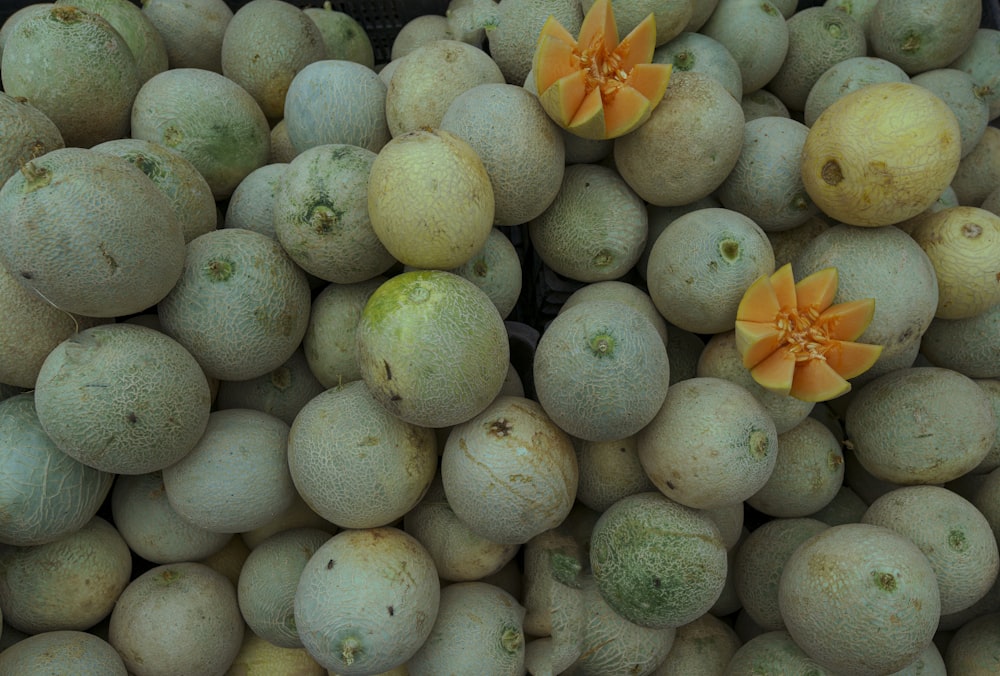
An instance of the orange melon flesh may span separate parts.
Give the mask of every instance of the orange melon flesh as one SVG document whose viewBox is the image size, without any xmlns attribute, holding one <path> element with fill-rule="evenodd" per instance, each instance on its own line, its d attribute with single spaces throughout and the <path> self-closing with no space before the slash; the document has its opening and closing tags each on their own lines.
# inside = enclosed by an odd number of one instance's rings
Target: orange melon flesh
<svg viewBox="0 0 1000 676">
<path fill-rule="evenodd" d="M 815 402 L 826 401 L 842 395 L 849 391 L 851 387 L 849 383 L 831 367 L 826 360 L 808 360 L 799 364 L 794 373 L 789 394 L 801 400 Z"/>
<path fill-rule="evenodd" d="M 764 276 L 754 282 L 746 291 L 737 309 L 737 322 L 773 323 L 777 314 L 781 311 L 782 306 L 778 299 L 775 289 L 768 277 Z"/>
<path fill-rule="evenodd" d="M 670 64 L 650 64 L 656 40 L 655 20 L 652 13 L 619 43 L 613 10 L 608 0 L 598 0 L 584 18 L 579 37 L 575 40 L 551 15 L 541 29 L 533 62 L 536 88 L 543 108 L 558 125 L 579 136 L 592 139 L 610 139 L 632 131 L 648 119 L 652 111 L 665 94 L 672 69 Z"/>
<path fill-rule="evenodd" d="M 812 274 L 795 284 L 796 293 L 799 300 L 798 307 L 813 307 L 821 312 L 830 306 L 835 296 L 838 286 L 839 276 L 836 268 L 830 268 L 824 269 Z"/>
<path fill-rule="evenodd" d="M 795 375 L 798 369 L 796 358 L 787 345 L 775 350 L 752 369 L 751 374 L 756 382 L 767 389 L 779 394 L 788 394 L 793 384 Z"/>
<path fill-rule="evenodd" d="M 874 299 L 864 299 L 843 303 L 827 308 L 815 322 L 825 327 L 828 333 L 834 334 L 837 339 L 844 341 L 853 341 L 861 335 L 871 322 L 874 312 Z"/>
<path fill-rule="evenodd" d="M 760 322 L 749 322 L 736 320 L 736 345 L 742 356 L 742 364 L 748 369 L 754 367 L 780 347 L 782 343 L 781 333 L 774 325 Z"/>
<path fill-rule="evenodd" d="M 797 292 L 797 287 L 794 280 L 791 264 L 786 264 L 773 273 L 770 278 L 770 283 L 774 289 L 776 298 L 781 309 L 787 311 L 800 306 L 801 302 L 798 297 Z"/>
<path fill-rule="evenodd" d="M 826 361 L 832 369 L 846 379 L 854 378 L 871 368 L 882 353 L 882 346 L 844 341 L 834 341 L 830 348 L 825 355 Z"/>
</svg>

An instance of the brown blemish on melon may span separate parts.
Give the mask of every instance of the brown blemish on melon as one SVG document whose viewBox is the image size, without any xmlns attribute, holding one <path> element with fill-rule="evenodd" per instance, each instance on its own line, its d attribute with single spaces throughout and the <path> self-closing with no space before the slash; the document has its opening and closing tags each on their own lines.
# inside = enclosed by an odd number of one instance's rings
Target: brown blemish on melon
<svg viewBox="0 0 1000 676">
<path fill-rule="evenodd" d="M 506 418 L 500 418 L 490 423 L 489 428 L 489 433 L 494 436 L 501 438 L 509 436 L 513 427 L 511 423 Z"/>
<path fill-rule="evenodd" d="M 888 572 L 882 571 L 872 571 L 871 574 L 874 584 L 880 589 L 889 593 L 896 591 L 898 584 L 894 575 Z"/>
<path fill-rule="evenodd" d="M 979 224 L 972 222 L 964 223 L 961 229 L 962 235 L 967 238 L 972 239 L 978 238 L 982 234 L 983 230 Z"/>
<path fill-rule="evenodd" d="M 821 176 L 824 182 L 831 186 L 835 186 L 842 182 L 844 178 L 841 167 L 837 161 L 833 159 L 829 159 L 823 166 L 821 172 Z"/>
</svg>

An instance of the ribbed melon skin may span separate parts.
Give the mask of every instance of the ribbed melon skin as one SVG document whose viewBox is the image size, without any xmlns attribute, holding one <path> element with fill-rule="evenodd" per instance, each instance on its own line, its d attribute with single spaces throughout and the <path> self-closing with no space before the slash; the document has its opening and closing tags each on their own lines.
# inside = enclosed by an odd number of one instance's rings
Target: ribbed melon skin
<svg viewBox="0 0 1000 676">
<path fill-rule="evenodd" d="M 79 529 L 95 515 L 110 490 L 114 475 L 91 468 L 71 458 L 56 447 L 40 425 L 35 409 L 33 393 L 23 393 L 0 402 L 0 467 L 4 469 L 5 481 L 0 482 L 0 511 L 4 516 L 0 521 L 0 543 L 18 546 L 28 546 L 50 542 Z"/>
<path fill-rule="evenodd" d="M 108 642 L 92 633 L 75 630 L 61 630 L 29 636 L 6 649 L 0 655 L 0 672 L 7 674 L 56 673 L 72 673 L 78 676 L 127 676 L 129 672 L 119 654 Z"/>
<path fill-rule="evenodd" d="M 653 672 L 653 676 L 671 676 L 675 674 L 722 674 L 729 661 L 741 643 L 734 630 L 726 623 L 707 612 L 699 618 L 677 628 L 671 648 L 663 662 Z"/>
<path fill-rule="evenodd" d="M 120 34 L 100 14 L 70 6 L 49 5 L 25 14 L 12 28 L 4 45 L 2 60 L 2 89 L 11 96 L 24 97 L 51 119 L 59 129 L 67 145 L 85 147 L 128 135 L 130 110 L 141 84 L 138 67 L 131 50 Z"/>
<path fill-rule="evenodd" d="M 245 408 L 259 410 L 274 415 L 289 425 L 293 423 L 296 415 L 306 403 L 326 389 L 316 378 L 310 369 L 304 353 L 301 349 L 297 349 L 289 359 L 273 371 L 253 379 L 245 381 L 220 381 L 215 399 L 216 409 Z"/>
<path fill-rule="evenodd" d="M 975 317 L 953 320 L 933 319 L 921 338 L 920 349 L 923 356 L 936 366 L 953 369 L 971 378 L 1000 378 L 1000 303 L 992 308 Z"/>
<path fill-rule="evenodd" d="M 221 48 L 226 27 L 235 13 L 224 0 L 148 0 L 143 4 L 142 11 L 163 37 L 168 56 L 169 68 L 200 68 L 221 74 Z"/>
<path fill-rule="evenodd" d="M 0 152 L 0 185 L 17 172 L 24 163 L 33 158 L 55 149 L 65 147 L 61 132 L 52 120 L 40 110 L 26 101 L 0 91 L 0 139 L 3 139 L 3 146 Z"/>
<path fill-rule="evenodd" d="M 97 317 L 112 317 L 139 312 L 157 303 L 175 285 L 183 264 L 183 232 L 166 198 L 145 174 L 125 160 L 86 149 L 72 147 L 56 149 L 34 160 L 7 181 L 0 190 L 0 261 L 21 283 L 52 304 L 68 312 Z"/>
<path fill-rule="evenodd" d="M 758 673 L 776 674 L 797 673 L 812 676 L 835 676 L 834 672 L 823 667 L 810 657 L 796 644 L 787 631 L 780 629 L 763 633 L 747 641 L 735 652 L 726 668 L 726 676 L 752 676 Z"/>
</svg>

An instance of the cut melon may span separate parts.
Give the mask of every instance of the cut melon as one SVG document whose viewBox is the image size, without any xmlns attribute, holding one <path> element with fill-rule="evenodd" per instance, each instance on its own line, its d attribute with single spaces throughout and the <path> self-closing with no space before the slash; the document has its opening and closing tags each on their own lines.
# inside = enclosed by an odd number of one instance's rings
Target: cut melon
<svg viewBox="0 0 1000 676">
<path fill-rule="evenodd" d="M 824 268 L 795 284 L 790 264 L 786 264 L 769 277 L 762 277 L 749 287 L 739 306 L 736 324 L 736 342 L 744 364 L 757 383 L 770 390 L 806 401 L 825 401 L 845 394 L 851 387 L 847 380 L 868 371 L 881 354 L 882 346 L 852 342 L 864 332 L 874 316 L 875 299 L 857 300 L 831 305 L 837 291 L 838 275 L 836 268 Z"/>
<path fill-rule="evenodd" d="M 655 18 L 650 14 L 620 42 L 610 0 L 597 0 L 586 15 L 577 40 L 551 15 L 540 32 L 533 63 L 536 88 L 543 108 L 560 126 L 574 134 L 589 139 L 610 139 L 630 132 L 646 121 L 666 91 L 673 65 L 650 63 L 656 44 Z"/>
</svg>

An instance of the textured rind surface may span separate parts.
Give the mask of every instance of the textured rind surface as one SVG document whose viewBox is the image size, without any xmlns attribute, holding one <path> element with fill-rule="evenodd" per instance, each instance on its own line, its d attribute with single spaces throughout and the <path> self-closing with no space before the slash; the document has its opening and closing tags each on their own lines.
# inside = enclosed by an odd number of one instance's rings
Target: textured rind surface
<svg viewBox="0 0 1000 676">
<path fill-rule="evenodd" d="M 466 421 L 483 410 L 501 390 L 510 359 L 510 348 L 504 323 L 489 297 L 471 282 L 455 274 L 438 270 L 403 272 L 382 284 L 369 298 L 357 327 L 357 352 L 362 377 L 376 399 L 392 413 L 411 423 L 426 427 L 446 427 Z"/>
<path fill-rule="evenodd" d="M 497 25 L 486 33 L 490 54 L 501 70 L 507 82 L 518 85 L 524 83 L 531 69 L 536 39 L 548 17 L 553 16 L 571 35 L 578 35 L 583 21 L 583 10 L 580 3 L 575 0 L 506 0 L 498 6 Z"/>
<path fill-rule="evenodd" d="M 229 199 L 222 226 L 229 228 L 241 228 L 255 231 L 272 237 L 276 237 L 273 220 L 273 208 L 277 186 L 286 169 L 290 166 L 290 162 L 272 162 L 254 170 L 244 178 L 234 190 Z"/>
<path fill-rule="evenodd" d="M 78 530 L 94 516 L 110 490 L 114 475 L 83 465 L 58 449 L 41 427 L 34 409 L 34 394 L 25 393 L 0 401 L 0 464 L 4 469 L 5 480 L 0 486 L 0 543 L 18 546 L 30 546 L 50 542 Z"/>
<path fill-rule="evenodd" d="M 676 383 L 669 388 L 663 405 L 649 424 L 639 431 L 638 442 L 639 459 L 647 474 L 660 491 L 673 500 L 696 509 L 710 509 L 746 500 L 764 485 L 773 470 L 777 456 L 777 433 L 773 420 L 761 404 L 744 388 L 725 379 L 698 377 Z"/>
<path fill-rule="evenodd" d="M 807 136 L 802 153 L 802 176 L 806 191 L 824 213 L 839 222 L 864 227 L 880 227 L 900 222 L 926 210 L 950 184 L 956 173 L 961 156 L 961 131 L 955 115 L 942 100 L 923 87 L 907 82 L 885 82 L 870 85 L 841 97 L 818 116 Z"/>
<path fill-rule="evenodd" d="M 882 480 L 900 484 L 941 484 L 956 478 L 975 468 L 990 451 L 997 433 L 990 397 L 972 379 L 949 369 L 928 366 L 899 369 L 883 375 L 868 383 L 854 395 L 845 413 L 845 428 L 856 458 L 871 473 Z"/>
<path fill-rule="evenodd" d="M 558 190 L 544 210 L 528 223 L 528 234 L 535 251 L 545 264 L 557 273 L 581 282 L 612 281 L 626 274 L 640 258 L 648 236 L 648 216 L 644 203 L 614 169 L 595 164 L 576 164 L 565 168 Z"/>
<path fill-rule="evenodd" d="M 830 671 L 867 676 L 889 673 L 910 664 L 932 640 L 940 614 L 940 596 L 933 568 L 918 547 L 906 538 L 886 528 L 867 524 L 846 524 L 831 527 L 812 537 L 795 550 L 785 565 L 779 584 L 779 606 L 789 634 L 804 652 Z"/>
<path fill-rule="evenodd" d="M 296 73 L 307 65 L 326 58 L 326 48 L 319 28 L 298 6 L 278 0 L 252 0 L 239 7 L 226 27 L 221 48 L 222 73 L 245 89 L 255 100 L 269 119 L 276 120 L 283 118 L 287 90 Z"/>
<path fill-rule="evenodd" d="M 972 378 L 1000 378 L 1000 303 L 992 308 L 972 318 L 957 320 L 934 319 L 922 337 L 920 347 L 922 354 L 934 365 L 952 369 Z"/>
<path fill-rule="evenodd" d="M 48 435 L 67 454 L 88 465 L 114 474 L 139 474 L 162 469 L 180 460 L 193 448 L 205 429 L 212 403 L 208 381 L 194 357 L 176 341 L 155 329 L 122 323 L 96 326 L 76 333 L 55 347 L 42 364 L 35 386 L 35 405 L 39 420 Z"/>
<path fill-rule="evenodd" d="M 703 72 L 717 78 L 738 102 L 742 97 L 742 76 L 739 66 L 730 52 L 722 43 L 702 33 L 691 32 L 687 30 L 654 50 L 652 63 L 667 63 L 672 64 L 674 72 L 689 71 Z"/>
<path fill-rule="evenodd" d="M 450 104 L 441 119 L 440 128 L 453 133 L 467 141 L 478 152 L 490 177 L 495 201 L 495 224 L 503 226 L 521 225 L 536 217 L 552 202 L 559 190 L 565 166 L 565 151 L 563 137 L 558 128 L 546 114 L 536 98 L 523 87 L 503 83 L 480 84 L 459 94 Z"/>
<path fill-rule="evenodd" d="M 867 85 L 879 82 L 908 82 L 910 77 L 898 66 L 887 60 L 872 56 L 859 56 L 845 59 L 827 69 L 816 81 L 810 90 L 805 102 L 803 120 L 807 126 L 811 126 L 822 112 L 838 99 L 844 95 Z"/>
<path fill-rule="evenodd" d="M 123 159 L 81 148 L 69 147 L 50 151 L 7 180 L 0 192 L 0 261 L 20 283 L 64 311 L 95 317 L 113 317 L 142 311 L 159 301 L 178 280 L 183 260 L 183 232 L 166 198 L 142 172 Z"/>
<path fill-rule="evenodd" d="M 734 676 L 750 676 L 765 669 L 763 673 L 786 674 L 807 674 L 811 676 L 836 676 L 834 672 L 825 668 L 807 655 L 794 641 L 788 632 L 783 629 L 764 632 L 750 639 L 736 650 L 726 669 L 726 674 Z"/>
<path fill-rule="evenodd" d="M 309 366 L 316 378 L 327 388 L 341 385 L 362 378 L 357 352 L 356 329 L 365 305 L 372 294 L 387 279 L 379 276 L 370 280 L 353 284 L 329 284 L 313 300 L 308 325 L 302 345 Z"/>
<path fill-rule="evenodd" d="M 471 257 L 466 263 L 449 271 L 469 280 L 486 293 L 491 299 L 502 318 L 506 319 L 514 310 L 520 297 L 523 281 L 523 271 L 519 253 L 509 237 L 496 228 L 493 227 L 482 249 Z"/>
<path fill-rule="evenodd" d="M 756 0 L 721 0 L 699 31 L 720 42 L 730 51 L 741 70 L 743 95 L 749 94 L 761 88 L 774 77 L 784 60 L 788 50 L 789 36 L 785 18 L 773 4 Z"/>
<path fill-rule="evenodd" d="M 437 447 L 434 431 L 406 422 L 392 415 L 374 399 L 362 380 L 357 380 L 325 391 L 306 404 L 296 417 L 288 439 L 288 465 L 297 491 L 316 513 L 342 528 L 371 528 L 391 524 L 406 514 L 424 495 L 437 469 Z"/>
<path fill-rule="evenodd" d="M 326 389 L 312 373 L 307 360 L 302 349 L 297 349 L 287 361 L 271 372 L 247 381 L 219 381 L 215 401 L 215 409 L 248 408 L 262 411 L 276 416 L 289 425 L 293 423 L 296 415 L 306 403 Z"/>
<path fill-rule="evenodd" d="M 0 185 L 17 172 L 24 163 L 33 158 L 65 146 L 61 133 L 53 121 L 41 111 L 25 100 L 19 99 L 0 91 L 0 138 L 3 142 L 0 154 Z"/>
<path fill-rule="evenodd" d="M 402 664 L 416 652 L 431 632 L 439 610 L 441 589 L 433 561 L 423 546 L 411 536 L 395 527 L 342 531 L 323 544 L 310 559 L 302 573 L 295 597 L 295 620 L 304 646 L 322 666 L 344 676 L 381 673 Z M 345 647 L 355 640 L 359 648 L 345 659 Z"/>
<path fill-rule="evenodd" d="M 521 397 L 500 396 L 479 414 L 449 431 L 442 455 L 440 474 L 448 503 L 457 516 L 475 533 L 491 541 L 503 544 L 520 544 L 562 523 L 573 506 L 578 478 L 577 460 L 570 437 L 553 422 L 537 402 Z"/>
<path fill-rule="evenodd" d="M 272 535 L 253 548 L 241 568 L 237 586 L 237 598 L 242 615 L 253 634 L 277 646 L 285 648 L 302 648 L 302 643 L 295 628 L 294 615 L 294 598 L 299 578 L 308 561 L 318 548 L 332 536 L 325 531 L 312 528 L 292 528 Z"/>
<path fill-rule="evenodd" d="M 122 36 L 101 15 L 82 9 L 49 5 L 28 13 L 18 20 L 5 39 L 2 60 L 2 82 L 4 91 L 11 96 L 26 98 L 55 123 L 67 145 L 86 147 L 111 139 L 128 136 L 130 110 L 141 84 L 135 58 Z M 93 45 L 102 45 L 102 49 L 93 49 Z"/>
<path fill-rule="evenodd" d="M 373 69 L 375 65 L 375 57 L 372 43 L 363 26 L 355 19 L 345 12 L 341 12 L 325 7 L 306 7 L 302 10 L 319 28 L 326 50 L 326 58 L 333 60 L 347 60 L 361 64 Z"/>
<path fill-rule="evenodd" d="M 183 3 L 172 0 L 148 0 L 142 7 L 142 11 L 156 28 L 163 38 L 170 68 L 198 68 L 221 74 L 221 50 L 225 29 L 235 13 L 224 0 L 187 0 Z"/>
<path fill-rule="evenodd" d="M 38 673 L 47 670 L 56 673 L 72 673 L 81 676 L 127 676 L 128 672 L 122 659 L 114 648 L 108 642 L 92 633 L 75 630 L 60 630 L 27 637 L 6 649 L 0 655 L 0 672 L 14 674 Z"/>
<path fill-rule="evenodd" d="M 122 593 L 110 617 L 108 640 L 120 654 L 132 674 L 136 676 L 159 676 L 171 673 L 224 673 L 239 651 L 244 635 L 245 624 L 240 614 L 235 588 L 227 578 L 202 563 L 182 562 L 152 568 L 134 579 Z M 178 650 L 177 645 L 183 645 L 186 649 Z"/>
<path fill-rule="evenodd" d="M 715 524 L 703 513 L 679 504 L 657 492 L 646 492 L 624 498 L 604 512 L 593 527 L 590 548 L 590 562 L 598 589 L 608 605 L 623 617 L 641 626 L 653 628 L 676 627 L 687 623 L 707 612 L 719 597 L 726 581 L 727 565 L 726 549 Z"/>
<path fill-rule="evenodd" d="M 239 533 L 263 526 L 292 505 L 295 495 L 295 487 L 288 469 L 287 452 L 289 425 L 269 414 L 249 409 L 227 409 L 211 413 L 204 433 L 189 453 L 176 463 L 164 469 L 162 473 L 168 501 L 177 513 L 196 526 L 216 532 Z"/>
<path fill-rule="evenodd" d="M 208 182 L 216 199 L 228 198 L 245 175 L 269 162 L 270 128 L 261 108 L 249 93 L 232 80 L 214 72 L 195 68 L 172 68 L 151 78 L 138 91 L 131 112 L 131 137 L 157 142 L 181 154 L 193 164 Z"/>
<path fill-rule="evenodd" d="M 464 264 L 484 245 L 493 227 L 495 211 L 495 201 L 489 174 L 474 148 L 455 134 L 440 129 L 419 129 L 393 138 L 378 154 L 371 168 L 368 189 L 368 210 L 374 232 L 392 255 L 402 263 L 419 268 L 448 270 Z"/>
<path fill-rule="evenodd" d="M 914 3 L 904 0 L 883 0 L 872 7 L 866 32 L 870 48 L 874 54 L 898 64 L 910 75 L 943 67 L 962 55 L 981 24 L 983 5 L 975 0 L 963 0 L 946 4 L 918 2 Z"/>
<path fill-rule="evenodd" d="M 298 72 L 291 82 L 285 99 L 284 116 L 290 141 L 299 153 L 315 146 L 331 143 L 346 143 L 377 152 L 392 138 L 385 118 L 386 84 L 371 68 L 353 62 L 325 59 L 308 65 Z"/>
<path fill-rule="evenodd" d="M 653 673 L 653 676 L 668 676 L 672 674 L 717 673 L 722 674 L 741 642 L 733 629 L 727 624 L 710 613 L 706 613 L 700 617 L 676 628 L 673 644 L 665 659 Z"/>
<path fill-rule="evenodd" d="M 636 433 L 651 421 L 667 396 L 670 369 L 663 341 L 651 323 L 637 309 L 611 301 L 594 300 L 577 304 L 558 315 L 542 334 L 535 353 L 533 372 L 537 400 L 556 424 L 573 436 L 592 441 L 605 441 L 622 438 Z M 607 353 L 600 352 L 603 336 L 608 336 L 613 344 Z"/>
<path fill-rule="evenodd" d="M 347 144 L 326 144 L 303 151 L 293 159 L 277 184 L 272 216 L 276 237 L 290 257 L 307 272 L 326 281 L 344 284 L 362 282 L 386 272 L 396 261 L 378 238 L 372 226 L 368 211 L 367 189 L 370 172 L 377 155 L 370 150 Z"/>
<path fill-rule="evenodd" d="M 287 255 L 276 240 L 248 230 L 227 228 L 206 233 L 189 243 L 181 279 L 158 305 L 158 313 L 165 332 L 186 347 L 201 365 L 207 376 L 227 380 L 247 380 L 270 372 L 286 361 L 299 345 L 307 327 L 310 307 L 310 290 L 305 274 Z"/>
</svg>

